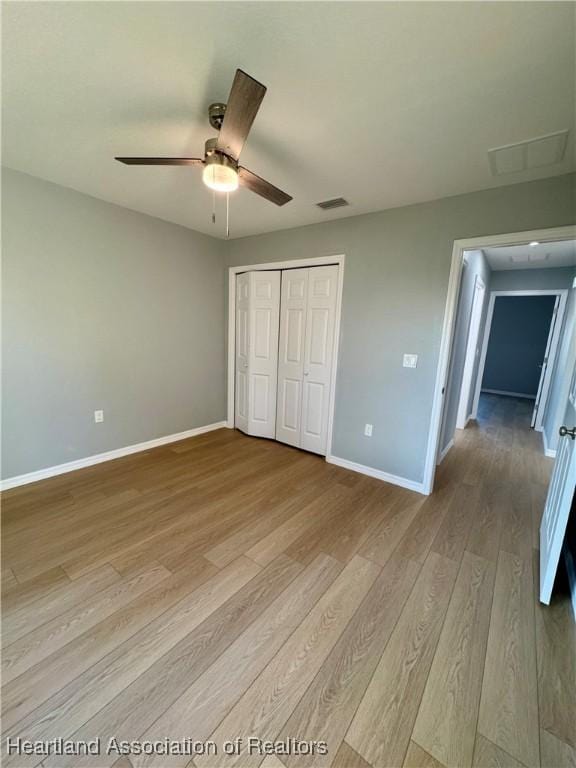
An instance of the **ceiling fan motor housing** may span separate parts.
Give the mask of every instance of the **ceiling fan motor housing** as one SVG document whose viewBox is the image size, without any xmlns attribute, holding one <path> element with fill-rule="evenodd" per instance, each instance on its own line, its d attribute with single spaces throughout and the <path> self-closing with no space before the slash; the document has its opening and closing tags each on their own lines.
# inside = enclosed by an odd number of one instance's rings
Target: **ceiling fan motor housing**
<svg viewBox="0 0 576 768">
<path fill-rule="evenodd" d="M 210 125 L 214 128 L 219 131 L 221 129 L 226 109 L 226 104 L 217 102 L 213 103 L 209 106 L 209 119 Z"/>
</svg>

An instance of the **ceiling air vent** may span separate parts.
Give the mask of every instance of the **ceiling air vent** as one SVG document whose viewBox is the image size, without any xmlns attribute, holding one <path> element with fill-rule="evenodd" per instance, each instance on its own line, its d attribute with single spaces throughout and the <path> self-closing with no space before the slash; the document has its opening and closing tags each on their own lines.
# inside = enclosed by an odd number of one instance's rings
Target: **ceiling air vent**
<svg viewBox="0 0 576 768">
<path fill-rule="evenodd" d="M 496 176 L 549 166 L 561 162 L 564 157 L 567 147 L 568 129 L 536 138 L 488 150 L 488 155 L 492 174 Z"/>
<path fill-rule="evenodd" d="M 350 205 L 349 204 L 348 201 L 341 197 L 317 203 L 317 206 L 323 210 L 329 210 Z"/>
</svg>

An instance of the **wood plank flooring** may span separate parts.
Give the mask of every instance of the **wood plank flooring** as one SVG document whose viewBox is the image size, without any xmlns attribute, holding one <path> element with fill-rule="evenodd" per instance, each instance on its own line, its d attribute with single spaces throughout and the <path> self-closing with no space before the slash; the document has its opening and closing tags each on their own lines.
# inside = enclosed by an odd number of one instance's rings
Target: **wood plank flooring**
<svg viewBox="0 0 576 768">
<path fill-rule="evenodd" d="M 528 401 L 482 395 L 479 419 L 462 432 L 438 471 L 435 494 L 425 497 L 325 463 L 321 458 L 225 429 L 6 492 L 2 500 L 2 660 L 3 766 L 117 768 L 255 766 L 266 768 L 519 768 L 576 766 L 576 631 L 566 590 L 560 583 L 549 608 L 537 603 L 538 527 L 552 462 L 543 456 L 540 435 L 529 430 L 530 409 Z M 100 754 L 9 754 L 7 739 L 49 740 L 60 737 L 81 744 L 100 738 Z M 120 743 L 167 743 L 188 744 L 187 754 L 121 754 Z M 226 756 L 224 743 L 243 745 Z M 250 752 L 249 739 L 261 739 Z"/>
</svg>

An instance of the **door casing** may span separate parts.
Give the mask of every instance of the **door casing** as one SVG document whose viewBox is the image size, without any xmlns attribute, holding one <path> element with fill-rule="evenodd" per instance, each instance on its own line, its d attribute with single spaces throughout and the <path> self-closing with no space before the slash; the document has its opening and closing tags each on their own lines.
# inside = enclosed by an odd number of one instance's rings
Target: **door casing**
<svg viewBox="0 0 576 768">
<path fill-rule="evenodd" d="M 481 322 L 485 297 L 486 287 L 480 276 L 476 275 L 474 286 L 473 299 L 470 316 L 470 320 L 462 381 L 458 406 L 456 428 L 464 429 L 469 418 L 468 407 L 470 396 L 474 382 L 473 375 L 476 359 L 476 352 L 480 340 L 481 330 Z"/>
<path fill-rule="evenodd" d="M 422 490 L 423 494 L 430 494 L 433 490 L 441 432 L 441 428 L 448 384 L 449 364 L 453 348 L 457 305 L 460 291 L 460 280 L 464 255 L 464 251 L 503 246 L 523 245 L 533 241 L 548 242 L 576 239 L 576 226 L 571 225 L 560 227 L 478 237 L 454 240 L 453 246 L 451 266 L 447 290 L 441 341 L 440 345 L 429 428 L 427 448 Z"/>
</svg>

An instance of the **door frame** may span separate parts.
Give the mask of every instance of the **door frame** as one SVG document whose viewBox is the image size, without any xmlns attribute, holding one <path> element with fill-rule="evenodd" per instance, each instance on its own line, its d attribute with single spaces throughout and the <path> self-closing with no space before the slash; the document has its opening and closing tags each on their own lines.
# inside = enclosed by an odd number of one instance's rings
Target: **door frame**
<svg viewBox="0 0 576 768">
<path fill-rule="evenodd" d="M 476 357 L 476 352 L 482 331 L 481 322 L 486 292 L 487 287 L 479 275 L 475 275 L 472 305 L 471 307 L 464 365 L 457 414 L 456 427 L 461 429 L 464 428 L 470 415 L 467 411 L 472 389 L 475 384 L 473 376 Z M 472 339 L 473 323 L 475 314 L 474 313 L 480 311 L 479 322 L 475 339 Z M 479 285 L 481 289 L 481 298 L 479 304 L 477 289 Z"/>
<path fill-rule="evenodd" d="M 527 244 L 532 241 L 548 242 L 571 239 L 576 239 L 576 225 L 551 228 L 454 240 L 451 265 L 448 283 L 441 339 L 431 414 L 422 492 L 429 495 L 433 490 L 439 446 L 450 360 L 453 346 L 457 304 L 459 296 L 464 251 L 484 248 Z"/>
<path fill-rule="evenodd" d="M 550 364 L 546 368 L 540 394 L 540 403 L 545 405 L 547 400 L 562 327 L 569 289 L 535 289 L 531 290 L 504 291 L 500 290 L 491 291 L 483 337 L 481 354 L 475 386 L 475 393 L 472 412 L 472 418 L 477 418 L 482 381 L 484 372 L 496 298 L 502 296 L 537 296 L 552 295 L 560 297 L 551 340 L 548 358 Z M 543 430 L 543 409 L 539 407 L 534 428 L 537 432 Z M 554 314 L 551 319 L 551 327 L 554 320 Z M 550 328 L 547 338 L 550 339 Z"/>
<path fill-rule="evenodd" d="M 334 418 L 336 378 L 337 374 L 340 340 L 341 313 L 345 260 L 345 254 L 306 258 L 229 267 L 228 272 L 229 281 L 228 286 L 228 351 L 227 392 L 227 427 L 234 429 L 235 395 L 235 355 L 236 333 L 236 276 L 240 273 L 251 271 L 276 271 L 333 265 L 339 265 L 338 273 L 335 318 L 335 328 L 333 345 L 333 362 L 330 380 L 327 434 L 327 447 L 326 460 L 331 456 Z"/>
</svg>

